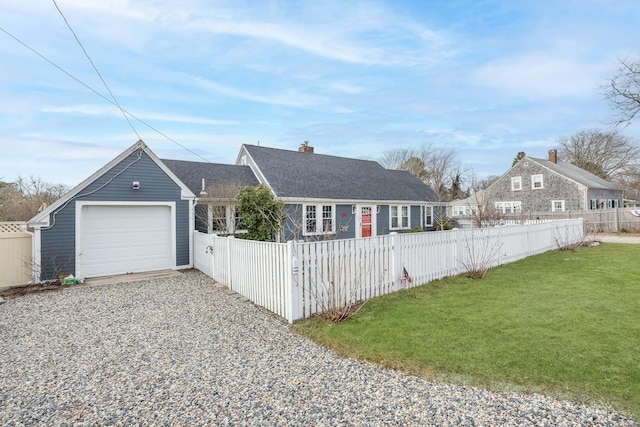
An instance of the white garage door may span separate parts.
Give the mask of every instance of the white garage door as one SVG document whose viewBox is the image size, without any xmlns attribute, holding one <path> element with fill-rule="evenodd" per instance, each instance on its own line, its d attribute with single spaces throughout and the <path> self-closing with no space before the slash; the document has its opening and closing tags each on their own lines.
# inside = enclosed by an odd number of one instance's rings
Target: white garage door
<svg viewBox="0 0 640 427">
<path fill-rule="evenodd" d="M 86 205 L 81 208 L 80 253 L 79 261 L 81 265 L 79 269 L 83 277 L 92 277 L 139 272 L 159 270 L 172 268 L 171 234 L 172 226 L 170 206 L 143 206 L 137 205 L 123 206 Z"/>
</svg>

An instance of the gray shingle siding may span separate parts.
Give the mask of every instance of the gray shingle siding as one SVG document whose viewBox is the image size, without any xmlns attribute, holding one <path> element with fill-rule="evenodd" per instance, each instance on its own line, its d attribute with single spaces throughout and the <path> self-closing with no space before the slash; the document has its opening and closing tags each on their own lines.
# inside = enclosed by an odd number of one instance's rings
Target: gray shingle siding
<svg viewBox="0 0 640 427">
<path fill-rule="evenodd" d="M 543 212 L 552 210 L 552 200 L 563 200 L 567 211 L 589 209 L 588 198 L 618 199 L 622 201 L 622 190 L 616 189 L 614 185 L 589 174 L 572 165 L 565 163 L 554 164 L 546 160 L 536 159 L 525 157 L 497 180 L 486 192 L 492 203 L 499 202 L 522 202 L 522 212 Z M 542 189 L 532 189 L 532 175 L 543 175 Z M 511 178 L 520 177 L 522 182 L 521 190 L 512 190 Z M 584 198 L 588 187 L 581 182 L 589 184 L 608 188 L 589 189 L 587 199 Z M 563 176 L 562 171 L 567 172 L 571 177 Z M 580 178 L 580 182 L 575 181 Z"/>
<path fill-rule="evenodd" d="M 65 206 L 57 211 L 48 218 L 53 227 L 41 230 L 42 280 L 55 279 L 59 273 L 75 273 L 75 212 L 77 200 L 90 201 L 141 201 L 156 202 L 176 201 L 176 265 L 189 265 L 189 200 L 181 200 L 181 189 L 144 151 L 138 161 L 136 152 L 130 155 L 84 188 Z M 140 181 L 140 190 L 132 190 L 132 181 Z M 52 254 L 65 263 L 56 265 L 51 258 Z"/>
</svg>

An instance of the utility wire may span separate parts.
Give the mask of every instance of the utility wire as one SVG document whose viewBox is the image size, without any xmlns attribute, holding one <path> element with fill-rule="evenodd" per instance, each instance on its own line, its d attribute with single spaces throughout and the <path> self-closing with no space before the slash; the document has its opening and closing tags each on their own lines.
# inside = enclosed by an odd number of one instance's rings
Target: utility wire
<svg viewBox="0 0 640 427">
<path fill-rule="evenodd" d="M 83 45 L 56 2 L 56 0 L 52 0 L 53 3 L 77 42 L 94 69 L 115 103 L 120 110 L 123 116 L 138 138 L 138 140 L 142 140 L 140 136 L 122 108 L 117 99 L 104 79 Z"/>
<path fill-rule="evenodd" d="M 0 30 L 36 55 L 86 88 L 101 98 L 113 105 L 120 108 L 123 112 L 127 114 L 173 143 L 192 154 L 210 164 L 210 161 L 183 145 L 171 138 L 148 123 L 122 108 L 113 101 L 91 87 L 71 74 L 61 67 L 34 49 L 11 33 L 0 26 Z"/>
</svg>

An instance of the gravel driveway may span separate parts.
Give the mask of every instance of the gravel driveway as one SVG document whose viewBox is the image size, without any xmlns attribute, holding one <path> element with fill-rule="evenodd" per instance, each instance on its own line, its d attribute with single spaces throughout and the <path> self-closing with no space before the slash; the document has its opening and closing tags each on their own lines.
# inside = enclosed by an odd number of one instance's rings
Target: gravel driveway
<svg viewBox="0 0 640 427">
<path fill-rule="evenodd" d="M 305 339 L 292 334 L 285 323 L 249 303 L 236 300 L 200 272 L 191 271 L 179 276 L 122 284 L 81 286 L 58 292 L 15 298 L 0 306 L 0 426 L 37 425 L 48 426 L 75 425 L 327 425 L 636 425 L 631 421 L 613 413 L 540 396 L 498 392 L 432 383 L 351 360 L 343 359 Z"/>
</svg>

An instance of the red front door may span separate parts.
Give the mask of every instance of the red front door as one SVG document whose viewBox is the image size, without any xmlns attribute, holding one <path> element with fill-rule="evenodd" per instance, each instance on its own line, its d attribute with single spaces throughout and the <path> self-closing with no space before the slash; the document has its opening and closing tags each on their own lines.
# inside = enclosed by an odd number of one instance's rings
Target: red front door
<svg viewBox="0 0 640 427">
<path fill-rule="evenodd" d="M 371 237 L 372 233 L 372 216 L 370 207 L 362 207 L 361 216 L 361 237 Z"/>
</svg>

